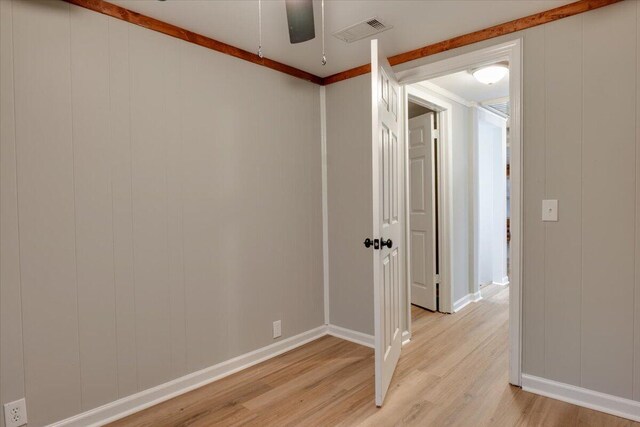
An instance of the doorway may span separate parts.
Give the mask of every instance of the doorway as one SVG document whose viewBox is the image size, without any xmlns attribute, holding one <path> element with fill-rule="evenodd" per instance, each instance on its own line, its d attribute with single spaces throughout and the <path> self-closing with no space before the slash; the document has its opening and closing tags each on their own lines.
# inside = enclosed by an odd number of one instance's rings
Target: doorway
<svg viewBox="0 0 640 427">
<path fill-rule="evenodd" d="M 438 147 L 438 111 L 409 98 L 407 112 L 408 172 L 409 177 L 408 206 L 409 217 L 407 238 L 411 256 L 409 263 L 411 271 L 408 275 L 411 291 L 411 304 L 432 311 L 438 311 L 438 288 L 439 252 L 437 231 L 438 225 L 437 159 Z"/>
<path fill-rule="evenodd" d="M 521 366 L 520 292 L 521 156 L 521 47 L 519 39 L 514 41 L 424 65 L 398 73 L 398 79 L 404 90 L 406 118 L 405 132 L 406 154 L 405 172 L 406 194 L 406 261 L 407 275 L 404 344 L 411 338 L 411 304 L 417 301 L 411 295 L 416 287 L 411 277 L 412 273 L 424 277 L 423 268 L 415 265 L 414 247 L 418 246 L 412 239 L 417 230 L 412 212 L 411 159 L 410 104 L 416 103 L 428 109 L 424 114 L 433 114 L 434 128 L 438 136 L 434 150 L 435 174 L 433 178 L 434 200 L 434 266 L 435 304 L 438 311 L 451 313 L 480 298 L 483 284 L 509 285 L 509 382 L 520 386 Z M 507 97 L 465 102 L 446 89 L 430 86 L 435 79 L 489 65 L 503 62 L 508 64 L 510 76 Z M 487 245 L 478 232 L 488 226 L 486 220 L 501 218 L 491 227 L 503 233 L 493 233 L 495 240 L 501 242 L 503 249 L 490 250 L 497 254 L 489 274 L 480 268 L 479 245 Z M 471 141 L 466 159 L 470 174 L 462 186 L 458 172 L 460 151 L 456 141 L 463 137 Z M 461 103 L 468 109 L 467 131 L 451 124 Z M 486 189 L 489 175 L 502 192 L 491 191 L 490 197 L 479 197 L 478 188 Z M 458 233 L 465 227 L 469 236 L 466 255 Z M 479 168 L 480 155 L 494 159 L 491 168 Z M 469 212 L 463 215 L 457 207 L 466 196 Z M 461 298 L 456 286 L 461 286 L 469 291 Z M 500 201 L 489 208 L 489 202 Z M 495 177 L 503 178 L 502 185 Z M 504 115 L 505 105 L 510 111 Z M 481 141 L 483 150 L 477 149 Z M 466 184 L 466 191 L 459 192 Z M 505 214 L 496 214 L 502 209 Z"/>
</svg>

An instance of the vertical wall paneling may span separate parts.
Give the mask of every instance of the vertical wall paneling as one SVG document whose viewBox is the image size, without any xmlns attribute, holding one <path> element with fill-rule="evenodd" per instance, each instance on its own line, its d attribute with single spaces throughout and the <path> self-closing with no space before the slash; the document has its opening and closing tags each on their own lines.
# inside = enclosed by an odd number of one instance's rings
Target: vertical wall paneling
<svg viewBox="0 0 640 427">
<path fill-rule="evenodd" d="M 636 168 L 636 189 L 635 198 L 636 202 L 635 249 L 636 256 L 635 261 L 635 279 L 634 302 L 634 341 L 633 400 L 640 400 L 640 256 L 640 215 L 640 189 L 638 185 L 640 181 L 640 81 L 636 73 L 636 160 L 635 164 Z M 636 0 L 636 13 L 637 17 L 636 22 L 636 69 L 640 71 L 640 1 Z"/>
<path fill-rule="evenodd" d="M 130 133 L 130 108 L 129 25 L 119 20 L 109 19 L 109 88 L 110 92 L 109 131 L 110 144 L 113 153 L 111 178 L 113 230 L 116 331 L 118 388 L 119 398 L 138 391 L 136 348 L 136 332 L 135 309 L 133 237 L 131 140 Z"/>
<path fill-rule="evenodd" d="M 168 224 L 167 213 L 167 151 L 168 139 L 165 122 L 171 119 L 166 116 L 165 76 L 169 43 L 166 37 L 138 27 L 129 27 L 130 45 L 132 178 L 133 212 L 133 243 L 136 320 L 137 366 L 139 386 L 142 390 L 154 386 L 171 378 L 171 350 L 169 284 Z"/>
<path fill-rule="evenodd" d="M 294 236 L 299 235 L 305 235 L 304 224 L 305 218 L 297 214 L 289 215 L 283 212 L 278 216 L 288 223 L 291 232 L 283 235 L 285 244 L 280 249 L 283 262 L 283 272 L 291 278 L 294 283 L 301 283 L 301 267 L 305 266 L 303 260 L 306 254 L 298 249 L 300 243 Z M 292 181 L 291 177 L 298 176 L 296 172 L 300 164 L 296 159 L 301 158 L 302 152 L 298 144 L 289 142 L 283 146 L 282 158 L 283 164 L 281 170 L 282 174 L 281 179 L 284 190 L 282 206 L 289 206 L 297 200 L 304 200 L 303 196 L 298 192 L 303 185 L 308 185 L 307 181 Z M 299 301 L 302 291 L 301 286 L 296 286 L 290 290 L 294 299 L 293 305 L 295 309 L 290 312 L 285 312 L 284 307 L 279 307 L 284 327 L 290 329 L 298 320 Z M 288 104 L 296 104 L 299 97 L 293 91 L 284 93 L 279 97 L 277 109 L 283 114 L 287 114 L 287 110 L 282 106 Z M 291 131 L 297 135 L 302 135 L 300 115 L 304 112 L 300 111 L 293 116 L 294 123 Z M 278 122 L 286 121 L 287 118 L 279 117 Z"/>
<path fill-rule="evenodd" d="M 169 262 L 168 267 L 170 308 L 172 377 L 177 377 L 187 373 L 186 356 L 186 342 L 185 329 L 186 315 L 183 262 L 182 173 L 184 166 L 182 159 L 182 118 L 184 101 L 181 97 L 180 52 L 180 41 L 173 39 L 168 39 L 165 55 L 164 76 L 165 112 L 164 131 L 167 138 L 167 239 L 167 243 L 169 254 Z"/>
<path fill-rule="evenodd" d="M 113 232 L 111 166 L 113 152 L 109 134 L 109 84 L 108 17 L 86 10 L 75 8 L 70 10 L 71 34 L 71 74 L 73 149 L 75 207 L 79 332 L 83 409 L 89 409 L 117 399 L 117 371 Z"/>
<path fill-rule="evenodd" d="M 231 220 L 227 225 L 231 235 L 235 235 L 235 239 L 225 240 L 226 248 L 232 255 L 228 264 L 229 273 L 236 285 L 232 291 L 227 294 L 227 302 L 229 319 L 228 326 L 228 339 L 230 356 L 240 354 L 247 351 L 249 342 L 269 342 L 270 334 L 270 319 L 261 303 L 261 293 L 265 291 L 253 282 L 252 277 L 260 272 L 243 268 L 243 258 L 251 259 L 255 269 L 263 251 L 269 250 L 268 245 L 257 244 L 261 241 L 266 242 L 268 235 L 262 236 L 264 224 L 259 220 L 247 221 L 252 212 L 261 212 L 260 201 L 263 196 L 258 196 L 261 174 L 261 164 L 265 158 L 260 150 L 267 145 L 260 137 L 259 126 L 259 119 L 264 113 L 259 102 L 250 102 L 243 106 L 242 112 L 235 112 L 230 118 L 234 123 L 237 143 L 229 145 L 231 163 L 236 166 L 227 171 L 233 178 L 228 180 L 229 191 L 240 204 L 230 215 Z M 263 91 L 263 82 L 253 74 L 251 69 L 242 67 L 236 77 L 245 82 L 235 88 L 240 98 Z M 243 295 L 252 295 L 252 298 L 243 298 Z M 242 188 L 252 189 L 246 193 Z M 260 325 L 251 329 L 250 325 Z"/>
<path fill-rule="evenodd" d="M 523 122 L 524 141 L 523 148 L 524 163 L 523 168 L 523 241 L 525 242 L 523 250 L 523 305 L 522 309 L 523 319 L 523 372 L 544 377 L 545 333 L 544 308 L 544 285 L 545 281 L 544 268 L 545 253 L 544 228 L 541 218 L 541 201 L 544 197 L 545 185 L 545 90 L 545 26 L 529 30 L 523 46 L 524 56 L 523 109 L 524 113 Z"/>
<path fill-rule="evenodd" d="M 545 25 L 545 124 L 546 128 L 545 159 L 545 198 L 560 200 L 560 221 L 544 223 L 545 233 L 544 249 L 545 253 L 544 293 L 545 367 L 546 378 L 580 386 L 580 339 L 581 247 L 581 175 L 582 161 L 581 154 L 582 132 L 582 14 Z"/>
<path fill-rule="evenodd" d="M 284 232 L 287 222 L 295 223 L 295 219 L 283 214 L 282 207 L 286 205 L 291 193 L 291 183 L 285 182 L 286 169 L 291 159 L 288 152 L 289 144 L 285 143 L 276 146 L 262 145 L 262 152 L 269 151 L 273 154 L 268 157 L 261 174 L 262 179 L 260 187 L 263 194 L 267 194 L 269 188 L 275 188 L 279 190 L 271 193 L 270 197 L 262 199 L 262 210 L 271 221 L 269 228 L 265 228 L 264 237 L 266 242 L 270 242 L 281 232 L 282 244 L 268 245 L 268 249 L 273 257 L 267 265 L 267 274 L 277 280 L 283 281 L 291 270 L 287 265 L 285 248 L 291 245 L 291 234 Z M 288 93 L 281 93 L 273 86 L 262 85 L 261 90 L 272 103 L 273 110 L 268 114 L 260 114 L 261 128 L 264 133 L 269 133 L 277 140 L 284 140 L 284 129 L 273 125 L 289 119 L 288 114 L 282 107 L 289 97 Z M 276 292 L 261 292 L 261 298 L 265 308 L 265 326 L 271 327 L 273 321 L 283 318 L 283 289 Z M 286 318 L 282 329 L 284 330 L 288 327 Z M 295 117 L 294 112 L 290 116 Z"/>
<path fill-rule="evenodd" d="M 21 295 L 20 282 L 19 237 L 18 223 L 16 153 L 14 105 L 12 1 L 0 1 L 0 92 L 2 96 L 0 100 L 0 268 L 0 375 L 0 403 L 16 400 L 24 396 L 24 380 Z M 0 426 L 4 426 L 4 417 L 1 418 Z"/>
<path fill-rule="evenodd" d="M 81 391 L 78 327 L 78 295 L 77 290 L 74 203 L 74 177 L 71 104 L 71 74 L 69 5 L 59 2 L 18 2 L 13 2 L 16 131 L 19 225 L 26 391 L 26 396 L 31 408 L 39 408 L 28 415 L 30 423 L 41 425 L 53 420 L 65 418 L 81 411 Z"/>
<path fill-rule="evenodd" d="M 614 7 L 606 8 L 584 15 L 583 35 L 583 99 L 582 232 L 583 238 L 582 263 L 581 386 L 626 398 L 632 398 L 633 328 L 634 252 L 635 200 L 630 195 L 635 194 L 636 80 L 636 3 L 624 2 Z"/>
<path fill-rule="evenodd" d="M 227 281 L 226 266 L 218 256 L 223 236 L 217 233 L 217 225 L 223 221 L 224 203 L 217 204 L 227 184 L 222 171 L 225 159 L 220 155 L 224 150 L 220 146 L 228 143 L 225 138 L 220 138 L 222 131 L 220 123 L 224 121 L 225 113 L 212 115 L 208 111 L 215 111 L 220 99 L 224 99 L 223 74 L 216 70 L 214 58 L 203 55 L 199 47 L 183 45 L 182 58 L 183 101 L 191 106 L 191 114 L 183 116 L 183 138 L 190 143 L 184 147 L 183 157 L 185 165 L 190 165 L 183 172 L 184 269 L 186 291 L 187 353 L 189 370 L 199 369 L 224 359 L 225 350 L 216 344 L 227 339 L 226 296 L 221 287 L 214 287 L 210 285 L 212 279 L 223 284 Z"/>
<path fill-rule="evenodd" d="M 305 97 L 304 105 L 310 102 L 313 107 L 308 111 L 303 119 L 312 125 L 302 127 L 305 131 L 302 137 L 318 143 L 310 145 L 305 154 L 306 158 L 310 165 L 309 187 L 305 188 L 306 199 L 312 208 L 311 218 L 307 225 L 307 232 L 312 243 L 311 248 L 306 260 L 311 266 L 305 276 L 306 290 L 304 294 L 304 303 L 300 305 L 300 315 L 305 329 L 309 329 L 316 323 L 316 319 L 308 316 L 307 304 L 323 307 L 321 322 L 324 323 L 324 314 L 328 308 L 328 301 L 325 309 L 324 290 L 324 261 L 322 195 L 323 190 L 322 179 L 322 143 L 321 118 L 320 87 Z"/>
</svg>

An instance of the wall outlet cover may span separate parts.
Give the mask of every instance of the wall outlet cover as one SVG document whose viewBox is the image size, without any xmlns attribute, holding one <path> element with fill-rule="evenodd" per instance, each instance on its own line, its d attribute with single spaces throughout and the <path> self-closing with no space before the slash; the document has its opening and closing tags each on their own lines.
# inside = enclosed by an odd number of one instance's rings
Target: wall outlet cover
<svg viewBox="0 0 640 427">
<path fill-rule="evenodd" d="M 5 427 L 18 427 L 26 425 L 28 421 L 27 420 L 26 401 L 23 397 L 22 399 L 8 403 L 4 405 Z"/>
<path fill-rule="evenodd" d="M 551 221 L 553 222 L 558 221 L 558 200 L 543 200 L 542 205 L 542 221 Z"/>
<path fill-rule="evenodd" d="M 273 322 L 273 337 L 274 339 L 279 337 L 282 335 L 281 328 L 281 320 L 279 320 Z"/>
</svg>

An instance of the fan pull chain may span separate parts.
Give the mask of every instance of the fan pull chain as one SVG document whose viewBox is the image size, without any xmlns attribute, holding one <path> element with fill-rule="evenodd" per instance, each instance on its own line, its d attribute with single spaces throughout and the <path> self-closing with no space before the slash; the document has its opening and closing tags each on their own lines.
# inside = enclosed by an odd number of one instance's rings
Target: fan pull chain
<svg viewBox="0 0 640 427">
<path fill-rule="evenodd" d="M 262 49 L 262 19 L 261 4 L 261 0 L 258 0 L 259 18 L 259 46 L 257 54 L 258 54 L 259 58 L 263 58 L 264 56 Z"/>
<path fill-rule="evenodd" d="M 322 60 L 321 62 L 323 66 L 326 65 L 327 61 L 325 50 L 325 23 L 324 4 L 324 0 L 322 0 L 321 4 L 322 20 Z"/>
</svg>

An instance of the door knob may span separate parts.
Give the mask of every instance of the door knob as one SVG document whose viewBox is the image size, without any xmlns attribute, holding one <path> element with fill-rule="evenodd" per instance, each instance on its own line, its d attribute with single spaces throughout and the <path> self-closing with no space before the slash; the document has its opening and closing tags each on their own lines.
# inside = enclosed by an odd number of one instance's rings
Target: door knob
<svg viewBox="0 0 640 427">
<path fill-rule="evenodd" d="M 387 246 L 389 249 L 392 248 L 392 244 L 393 244 L 391 239 L 386 240 L 386 241 L 383 239 L 381 239 L 381 243 L 382 247 Z"/>
<path fill-rule="evenodd" d="M 364 242 L 365 247 L 368 248 L 372 246 L 372 244 L 375 250 L 376 248 L 376 250 L 380 248 L 379 243 L 379 239 L 375 239 L 371 240 L 370 238 L 366 238 Z"/>
</svg>

